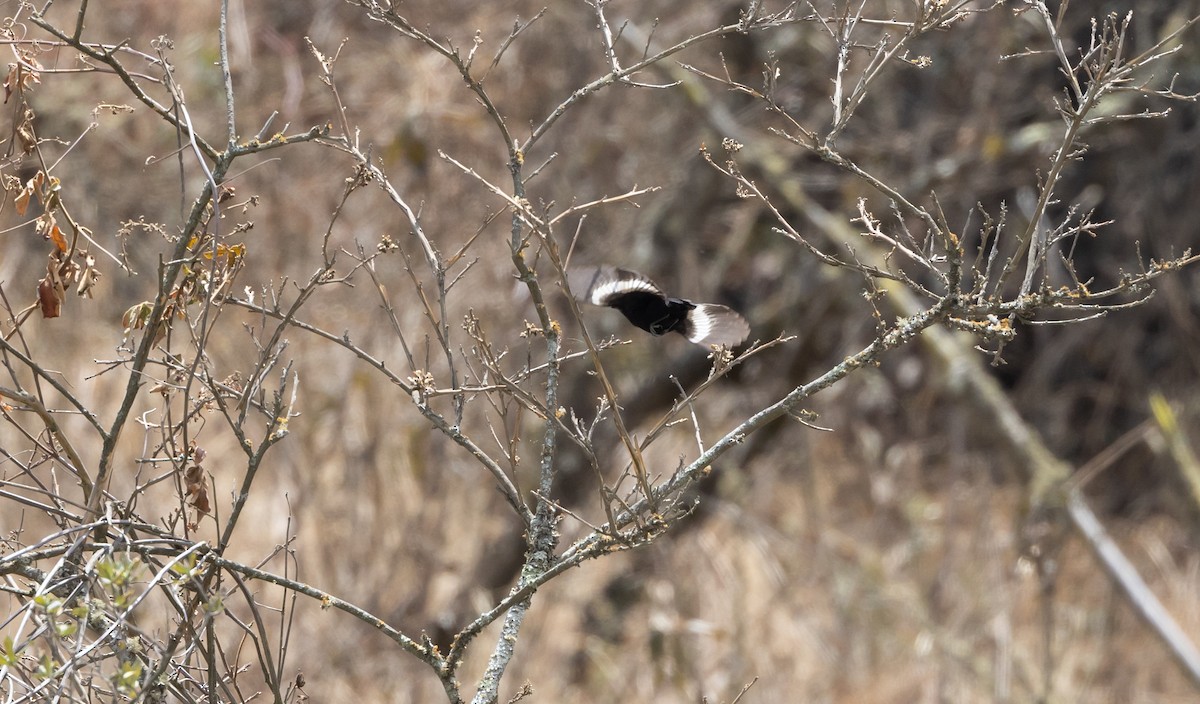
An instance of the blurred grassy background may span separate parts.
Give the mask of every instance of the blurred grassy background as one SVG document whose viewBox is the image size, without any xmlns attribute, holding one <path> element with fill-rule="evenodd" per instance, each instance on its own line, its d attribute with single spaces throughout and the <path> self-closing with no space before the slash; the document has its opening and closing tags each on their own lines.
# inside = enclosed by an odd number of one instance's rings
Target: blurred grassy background
<svg viewBox="0 0 1200 704">
<path fill-rule="evenodd" d="M 821 395 L 815 407 L 831 434 L 780 421 L 720 462 L 694 517 L 655 545 L 583 566 L 538 592 L 503 693 L 531 681 L 539 702 L 728 701 L 757 678 L 744 702 L 1030 702 L 1041 692 L 1049 631 L 1053 701 L 1124 702 L 1194 701 L 1194 690 L 1076 538 L 1063 546 L 1056 589 L 1047 594 L 1018 552 L 1024 493 L 1012 462 L 915 346 Z M 426 426 L 407 398 L 343 352 L 297 331 L 288 340 L 301 377 L 301 412 L 288 439 L 272 452 L 230 557 L 256 563 L 293 531 L 300 578 L 362 606 L 406 630 L 444 637 L 507 591 L 520 528 L 489 479 L 457 448 Z M 697 153 L 719 143 L 683 90 L 604 90 L 568 113 L 526 163 L 555 159 L 530 185 L 530 200 L 565 206 L 651 184 L 662 189 L 637 203 L 594 210 L 581 231 L 576 261 L 627 265 L 649 274 L 671 291 L 740 308 L 763 340 L 785 331 L 799 338 L 756 357 L 703 398 L 700 424 L 710 438 L 868 342 L 875 329 L 859 280 L 828 269 L 776 233 L 760 201 L 742 199 Z M 334 105 L 303 39 L 330 55 L 347 38 L 334 72 L 350 118 L 445 254 L 467 241 L 501 205 L 437 155 L 439 149 L 503 184 L 506 158 L 492 127 L 449 64 L 343 4 L 321 0 L 234 0 L 231 42 L 240 132 L 251 136 L 276 109 L 294 130 L 334 120 Z M 1002 8 L 925 39 L 930 68 L 893 67 L 839 145 L 859 163 L 916 199 L 933 190 L 955 227 L 978 202 L 994 213 L 1005 202 L 1015 230 L 1062 127 L 1051 106 L 1062 82 L 1050 57 L 996 61 L 1043 41 L 1033 17 Z M 1148 395 L 1158 389 L 1181 410 L 1184 431 L 1195 443 L 1200 339 L 1198 276 L 1183 271 L 1140 308 L 1072 327 L 1024 328 L 994 373 L 1058 455 L 1080 465 L 1150 417 Z M 181 195 L 174 134 L 151 113 L 106 115 L 59 167 L 65 197 L 104 245 L 128 250 L 138 276 L 107 267 L 96 301 L 68 300 L 63 318 L 27 325 L 30 344 L 88 402 L 103 410 L 121 377 L 93 374 L 121 340 L 120 313 L 150 295 L 163 238 L 139 231 L 118 242 L 120 223 L 141 217 L 175 230 L 199 179 L 190 169 Z M 1068 174 L 1056 218 L 1076 199 L 1114 223 L 1076 252 L 1085 273 L 1109 282 L 1142 255 L 1164 258 L 1196 244 L 1199 129 L 1195 105 L 1181 104 L 1164 120 L 1115 124 L 1092 132 L 1090 158 Z M 1088 496 L 1146 579 L 1191 635 L 1200 635 L 1199 512 L 1164 444 L 1149 437 L 1088 484 Z M 277 151 L 231 181 L 241 198 L 258 194 L 242 286 L 308 278 L 319 263 L 321 239 L 352 165 L 319 146 Z M 356 621 L 301 601 L 288 655 L 315 701 L 436 701 L 445 695 L 431 673 Z M 606 67 L 588 6 L 560 2 L 513 44 L 486 84 L 517 135 Z M 216 61 L 216 4 L 114 0 L 91 9 L 86 37 L 141 47 L 164 35 L 196 125 L 220 143 L 224 109 Z M 758 86 L 765 61 L 779 61 L 781 100 L 805 121 L 827 115 L 833 46 L 819 25 L 704 43 L 678 59 Z M 681 340 L 632 334 L 615 315 L 592 311 L 588 325 L 633 341 L 606 354 L 632 426 L 641 433 L 673 400 L 669 374 L 693 382 L 707 373 L 705 354 Z M 473 309 L 497 344 L 524 360 L 527 343 L 515 335 L 531 312 L 516 291 L 507 254 L 507 218 L 489 224 L 470 252 L 481 260 L 451 298 L 453 321 Z M 885 208 L 864 186 L 764 132 L 773 122 L 761 107 L 710 84 L 707 89 L 747 131 L 789 161 L 791 176 L 813 201 L 850 219 L 859 196 Z M 477 28 L 488 59 L 519 17 L 532 18 L 540 4 L 416 0 L 401 8 L 416 23 L 466 46 Z M 401 365 L 392 330 L 365 280 L 355 288 L 324 289 L 301 316 Z M 99 103 L 130 103 L 114 77 L 46 75 L 32 96 L 40 135 L 78 135 Z M 741 3 L 613 2 L 608 16 L 655 29 L 659 46 L 736 16 Z M 400 212 L 370 189 L 356 193 L 332 236 L 338 247 L 393 237 L 419 262 Z M 24 302 L 43 273 L 45 247 L 7 209 L 0 278 L 9 297 Z M 1138 3 L 1131 44 L 1145 47 L 1200 9 L 1200 3 Z M 228 310 L 210 352 L 216 369 L 245 367 L 254 317 Z M 399 255 L 381 259 L 380 274 L 413 341 L 428 331 Z M 565 447 L 563 501 L 589 520 L 601 519 L 594 478 Z M 205 446 L 220 511 L 238 478 L 236 451 L 214 421 Z M 1169 63 L 1182 93 L 1200 85 L 1200 38 L 1193 32 Z M 694 449 L 689 428 L 678 428 L 649 455 L 663 473 Z M 1091 17 L 1132 3 L 1072 2 L 1067 35 L 1083 44 Z M 567 369 L 569 406 L 589 414 L 598 391 L 577 364 Z M 159 512 L 147 496 L 142 515 L 164 514 L 176 501 L 164 484 Z M 7 505 L 0 528 L 11 532 L 28 517 Z M 50 52 L 42 64 L 70 68 L 72 56 Z M 49 18 L 67 24 L 75 9 L 55 4 Z M 481 672 L 484 653 L 475 653 L 465 675 Z M 126 434 L 129 458 L 147 439 Z M 536 442 L 539 425 L 527 417 L 525 435 Z M 585 529 L 568 518 L 564 540 Z"/>
</svg>

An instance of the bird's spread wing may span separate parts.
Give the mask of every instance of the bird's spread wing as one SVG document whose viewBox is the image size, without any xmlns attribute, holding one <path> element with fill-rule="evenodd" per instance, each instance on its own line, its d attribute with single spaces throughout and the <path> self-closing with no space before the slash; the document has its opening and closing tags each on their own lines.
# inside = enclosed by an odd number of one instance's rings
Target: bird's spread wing
<svg viewBox="0 0 1200 704">
<path fill-rule="evenodd" d="M 683 333 L 689 341 L 703 346 L 720 345 L 732 347 L 741 343 L 749 336 L 750 330 L 749 325 L 743 317 L 734 311 L 724 306 L 716 304 L 697 304 L 695 308 L 689 311 Z"/>
<path fill-rule="evenodd" d="M 660 288 L 650 279 L 636 272 L 626 269 L 608 266 L 572 268 L 568 272 L 568 283 L 575 297 L 581 301 L 600 306 L 611 306 L 615 300 L 624 294 L 641 292 L 664 296 Z"/>
</svg>

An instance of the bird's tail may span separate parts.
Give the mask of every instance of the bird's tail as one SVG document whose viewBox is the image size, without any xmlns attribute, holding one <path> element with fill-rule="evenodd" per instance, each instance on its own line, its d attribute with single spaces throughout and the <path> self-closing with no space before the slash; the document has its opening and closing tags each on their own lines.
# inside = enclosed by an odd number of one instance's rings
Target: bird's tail
<svg viewBox="0 0 1200 704">
<path fill-rule="evenodd" d="M 727 307 L 717 304 L 698 304 L 688 314 L 684 334 L 691 342 L 704 346 L 719 345 L 732 347 L 741 343 L 749 336 L 750 330 L 749 325 L 743 317 Z"/>
</svg>

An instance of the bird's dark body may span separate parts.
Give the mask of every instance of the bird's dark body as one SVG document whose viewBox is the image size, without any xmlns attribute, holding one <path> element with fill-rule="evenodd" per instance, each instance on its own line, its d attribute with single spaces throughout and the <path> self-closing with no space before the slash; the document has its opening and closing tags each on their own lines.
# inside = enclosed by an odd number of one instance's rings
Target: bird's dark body
<svg viewBox="0 0 1200 704">
<path fill-rule="evenodd" d="M 649 292 L 636 291 L 616 297 L 610 305 L 620 311 L 632 324 L 657 336 L 663 335 L 669 332 L 678 332 L 686 335 L 687 314 L 697 306 L 689 301 L 676 298 L 668 298 Z"/>
</svg>

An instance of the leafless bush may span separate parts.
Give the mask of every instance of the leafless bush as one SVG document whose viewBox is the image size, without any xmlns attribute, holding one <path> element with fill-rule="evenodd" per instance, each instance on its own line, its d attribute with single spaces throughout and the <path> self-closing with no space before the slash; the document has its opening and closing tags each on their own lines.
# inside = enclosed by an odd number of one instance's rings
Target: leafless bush
<svg viewBox="0 0 1200 704">
<path fill-rule="evenodd" d="M 820 427 L 809 407 L 815 395 L 922 338 L 958 371 L 1028 471 L 1028 552 L 1046 575 L 1068 517 L 1081 527 L 1124 589 L 1198 680 L 1200 657 L 1093 521 L 1065 464 L 1053 457 L 997 390 L 980 361 L 1003 362 L 1007 344 L 1030 325 L 1069 325 L 1144 303 L 1154 281 L 1196 261 L 1190 250 L 1155 259 L 1131 250 L 1119 270 L 1082 274 L 1075 257 L 1080 242 L 1103 236 L 1106 224 L 1062 189 L 1064 174 L 1088 157 L 1087 139 L 1115 122 L 1162 117 L 1169 102 L 1195 100 L 1154 67 L 1165 64 L 1191 31 L 1195 17 L 1136 52 L 1130 46 L 1131 15 L 1098 17 L 1079 47 L 1060 31 L 1069 4 L 1054 13 L 1040 0 L 1013 8 L 976 2 L 748 3 L 725 22 L 704 13 L 660 25 L 649 15 L 623 19 L 609 0 L 590 0 L 569 18 L 577 37 L 542 37 L 600 50 L 605 67 L 541 111 L 513 105 L 505 89 L 537 64 L 518 52 L 553 11 L 514 21 L 509 31 L 429 21 L 401 3 L 349 0 L 344 10 L 458 78 L 442 87 L 474 121 L 473 144 L 408 145 L 413 162 L 437 161 L 447 197 L 426 204 L 376 150 L 383 136 L 364 133 L 339 69 L 357 39 L 328 45 L 308 40 L 307 76 L 323 85 L 329 110 L 310 128 L 280 127 L 277 115 L 245 116 L 234 76 L 255 70 L 230 58 L 230 3 L 222 3 L 212 72 L 224 110 L 196 110 L 198 93 L 179 76 L 170 39 L 95 37 L 87 28 L 96 6 L 20 6 L 3 26 L 12 57 L 5 85 L 12 126 L 3 168 L 11 232 L 41 239 L 3 287 L 3 501 L 11 522 L 0 564 L 14 608 L 5 623 L 0 669 L 8 700 L 246 701 L 265 692 L 277 702 L 303 699 L 304 680 L 287 661 L 297 600 L 344 612 L 431 668 L 450 701 L 496 702 L 540 588 L 574 567 L 649 543 L 678 527 L 698 506 L 694 488 L 725 455 L 780 418 L 795 418 L 794 433 Z M 806 259 L 859 277 L 875 333 L 868 343 L 799 385 L 772 387 L 773 398 L 714 433 L 702 419 L 710 391 L 752 358 L 795 341 L 790 334 L 709 351 L 707 376 L 684 384 L 662 417 L 644 418 L 619 389 L 614 337 L 588 333 L 595 320 L 566 289 L 572 263 L 626 264 L 595 226 L 617 208 L 653 204 L 657 183 L 606 195 L 554 182 L 560 126 L 604 96 L 680 93 L 722 144 L 696 147 L 727 193 L 759 203 L 775 235 L 795 245 Z M 247 506 L 305 418 L 305 383 L 322 372 L 292 348 L 294 337 L 340 352 L 396 396 L 501 495 L 523 555 L 500 597 L 437 635 L 367 611 L 365 594 L 332 594 L 296 574 L 309 560 L 289 529 L 270 554 L 246 554 Z M 1042 171 L 1028 175 L 1034 198 L 1018 217 L 1001 204 L 947 213 L 940 194 L 879 175 L 883 167 L 844 150 L 873 96 L 900 70 L 925 70 L 934 60 L 918 52 L 988 13 L 1038 27 L 1031 45 L 1002 58 L 1009 64 L 1052 56 L 1062 84 L 1054 106 L 1062 126 Z M 151 112 L 176 143 L 172 154 L 143 154 L 157 179 L 171 163 L 186 206 L 176 221 L 158 224 L 167 208 L 120 224 L 88 222 L 73 151 L 105 113 Z M 314 255 L 299 279 L 254 264 L 270 255 L 252 239 L 261 198 L 231 181 L 304 143 L 324 151 L 326 185 L 341 184 L 336 207 L 319 228 L 293 233 Z M 124 308 L 124 337 L 113 356 L 98 342 L 74 356 L 94 360 L 68 369 L 39 325 L 48 318 L 80 319 L 104 281 L 136 271 L 137 302 Z M 723 39 L 762 35 L 785 40 L 798 30 L 827 51 L 826 102 L 794 100 L 795 74 L 820 70 L 771 59 L 751 81 L 710 46 Z M 95 105 L 90 125 L 75 133 L 42 134 L 38 92 L 53 81 L 97 82 L 117 79 L 131 102 Z M 815 158 L 862 184 L 854 212 L 835 214 L 797 192 L 777 154 L 784 147 Z M 579 454 L 597 491 L 570 501 L 562 498 L 563 454 Z M 466 200 L 480 212 L 474 233 L 430 224 Z M 713 88 L 738 96 L 761 117 L 747 121 L 712 96 Z M 511 295 L 516 314 L 498 315 L 487 303 Z M 972 355 L 946 330 L 966 333 L 980 351 Z M 576 386 L 597 390 L 587 406 L 567 391 Z M 122 186 L 137 191 L 139 174 L 128 174 Z"/>
</svg>

